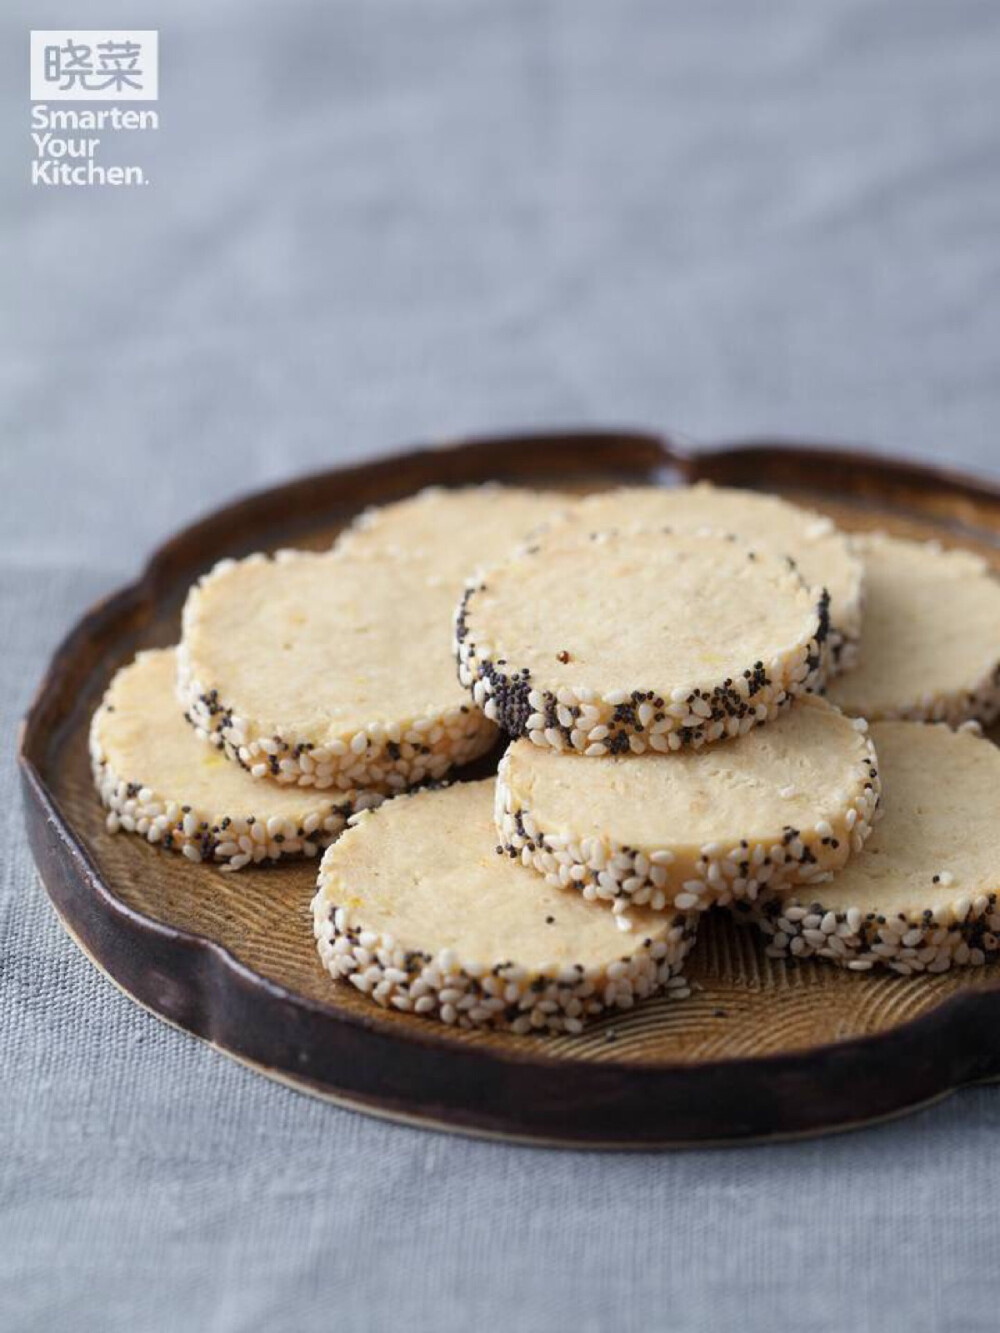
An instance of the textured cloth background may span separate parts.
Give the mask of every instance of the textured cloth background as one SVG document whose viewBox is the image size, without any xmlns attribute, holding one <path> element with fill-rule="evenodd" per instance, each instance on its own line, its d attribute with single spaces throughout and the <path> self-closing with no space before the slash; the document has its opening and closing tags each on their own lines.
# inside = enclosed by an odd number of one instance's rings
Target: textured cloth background
<svg viewBox="0 0 1000 1333">
<path fill-rule="evenodd" d="M 1000 399 L 1000 8 L 992 0 L 902 4 L 489 0 L 105 3 L 7 4 L 0 19 L 4 122 L 0 354 L 0 562 L 4 635 L 0 713 L 9 739 L 54 643 L 89 602 L 135 572 L 150 547 L 181 523 L 239 490 L 425 437 L 543 423 L 648 423 L 706 439 L 769 431 L 873 441 L 886 450 L 996 470 Z M 389 1126 L 307 1100 L 248 1073 L 135 1008 L 92 970 L 55 925 L 25 847 L 8 746 L 0 791 L 0 1329 L 107 1333 L 173 1330 L 535 1330 L 995 1329 L 998 1311 L 996 1158 L 1000 1096 L 979 1088 L 895 1125 L 808 1144 L 659 1156 L 590 1156 L 492 1145 Z M 160 26 L 162 129 L 132 143 L 154 183 L 141 191 L 28 188 L 27 28 Z"/>
</svg>

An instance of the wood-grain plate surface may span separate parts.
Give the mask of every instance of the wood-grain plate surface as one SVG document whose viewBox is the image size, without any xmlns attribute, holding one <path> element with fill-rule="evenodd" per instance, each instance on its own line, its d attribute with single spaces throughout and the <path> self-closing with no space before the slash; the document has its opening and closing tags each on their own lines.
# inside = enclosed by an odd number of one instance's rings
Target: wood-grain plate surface
<svg viewBox="0 0 1000 1333">
<path fill-rule="evenodd" d="M 552 1143 L 638 1147 L 769 1137 L 846 1127 L 925 1103 L 968 1081 L 1000 1074 L 1000 964 L 931 976 L 858 975 L 813 961 L 793 966 L 766 957 L 756 932 L 714 912 L 703 927 L 688 969 L 697 989 L 687 1001 L 654 1000 L 628 1013 L 606 1018 L 579 1036 L 525 1038 L 455 1030 L 373 1006 L 347 985 L 334 985 L 317 961 L 308 909 L 316 863 L 290 864 L 229 875 L 156 850 L 138 838 L 108 835 L 91 785 L 86 740 L 89 717 L 115 669 L 142 647 L 176 642 L 180 606 L 189 583 L 220 556 L 285 545 L 324 546 L 357 509 L 436 483 L 453 484 L 490 479 L 579 490 L 626 482 L 665 483 L 702 478 L 787 493 L 829 513 L 847 529 L 877 528 L 975 548 L 1000 564 L 1000 493 L 989 484 L 850 451 L 756 442 L 690 454 L 661 437 L 623 432 L 583 432 L 480 441 L 416 451 L 378 463 L 326 473 L 240 501 L 184 531 L 155 554 L 140 581 L 90 611 L 59 649 L 26 720 L 20 748 L 26 812 L 35 859 L 60 916 L 89 956 L 124 990 L 163 1017 L 272 1075 L 364 1110 L 457 1129 Z"/>
</svg>

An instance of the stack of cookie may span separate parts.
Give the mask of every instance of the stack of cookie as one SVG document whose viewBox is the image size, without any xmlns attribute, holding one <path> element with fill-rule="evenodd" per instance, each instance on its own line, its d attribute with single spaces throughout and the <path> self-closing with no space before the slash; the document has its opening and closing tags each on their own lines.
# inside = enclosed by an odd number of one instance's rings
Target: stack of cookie
<svg viewBox="0 0 1000 1333">
<path fill-rule="evenodd" d="M 759 924 L 773 953 L 814 954 L 862 971 L 880 962 L 903 973 L 981 962 L 996 949 L 996 748 L 959 725 L 993 720 L 1000 709 L 1000 589 L 977 557 L 883 537 L 852 541 L 825 518 L 771 496 L 700 487 L 620 490 L 584 498 L 492 487 L 432 492 L 364 514 L 327 553 L 289 552 L 221 563 L 189 593 L 179 648 L 144 653 L 116 676 L 91 726 L 92 758 L 109 825 L 228 870 L 325 851 L 313 908 L 320 957 L 329 971 L 381 1004 L 467 1027 L 577 1032 L 588 1018 L 659 992 L 687 994 L 681 968 L 705 911 L 723 906 Z M 440 785 L 456 769 L 502 745 L 495 778 Z"/>
</svg>

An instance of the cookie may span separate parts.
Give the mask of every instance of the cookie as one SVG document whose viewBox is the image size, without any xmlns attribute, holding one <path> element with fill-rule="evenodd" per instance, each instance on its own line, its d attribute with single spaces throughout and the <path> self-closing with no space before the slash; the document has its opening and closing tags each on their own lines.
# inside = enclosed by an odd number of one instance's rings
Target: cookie
<svg viewBox="0 0 1000 1333">
<path fill-rule="evenodd" d="M 858 972 L 885 966 L 898 973 L 943 972 L 954 964 L 979 965 L 997 954 L 1000 928 L 997 894 L 1000 889 L 1000 750 L 986 739 L 945 726 L 904 721 L 884 721 L 871 725 L 884 785 L 880 818 L 864 847 L 830 883 L 812 893 L 743 907 L 743 914 L 756 921 L 769 937 L 769 952 L 777 956 L 821 957 Z"/>
<path fill-rule="evenodd" d="M 891 718 L 943 721 L 955 726 L 969 719 L 989 724 L 1000 715 L 1000 585 L 983 559 L 967 550 L 944 550 L 936 543 L 905 540 L 875 533 L 856 540 L 866 568 L 867 601 L 859 665 L 850 673 L 830 683 L 828 697 L 848 713 L 873 720 Z"/>
<path fill-rule="evenodd" d="M 365 510 L 337 539 L 336 549 L 357 556 L 389 550 L 397 554 L 428 560 L 445 576 L 456 580 L 456 598 L 469 575 L 505 556 L 571 502 L 569 496 L 557 492 L 532 490 L 490 483 L 456 488 L 429 487 L 401 501 Z"/>
<path fill-rule="evenodd" d="M 323 789 L 373 788 L 399 790 L 434 778 L 488 751 L 498 735 L 495 727 L 459 687 L 449 649 L 449 628 L 455 588 L 424 561 L 383 554 L 359 559 L 348 554 L 293 551 L 220 563 L 190 591 L 184 609 L 178 672 L 179 697 L 197 731 L 256 776 Z"/>
<path fill-rule="evenodd" d="M 497 780 L 495 816 L 501 842 L 554 885 L 579 889 L 587 899 L 609 901 L 618 913 L 636 906 L 698 910 L 827 879 L 861 848 L 871 828 L 879 797 L 878 762 L 864 722 L 852 721 L 816 696 L 806 696 L 769 724 L 728 743 L 663 757 L 654 753 L 587 758 L 516 740 L 502 759 Z"/>
<path fill-rule="evenodd" d="M 825 592 L 817 597 L 783 559 L 721 534 L 644 530 L 592 534 L 568 527 L 549 533 L 499 564 L 467 588 L 456 617 L 455 643 L 460 679 L 478 706 L 513 737 L 525 736 L 534 743 L 596 755 L 672 750 L 737 736 L 776 716 L 783 704 L 817 686 L 828 623 Z"/>
<path fill-rule="evenodd" d="M 258 862 L 292 856 L 314 856 L 337 836 L 352 813 L 378 803 L 380 796 L 372 792 L 322 793 L 254 781 L 248 774 L 199 741 L 183 718 L 175 695 L 176 663 L 174 649 L 144 651 L 115 675 L 91 723 L 90 746 L 94 780 L 103 803 L 108 808 L 107 831 L 136 833 L 156 846 L 180 852 L 190 860 L 219 862 L 223 870 L 233 871 Z"/>
<path fill-rule="evenodd" d="M 688 914 L 656 914 L 636 908 L 628 929 L 606 907 L 556 889 L 497 848 L 493 819 L 493 782 L 488 780 L 407 794 L 359 817 L 323 859 L 312 909 L 321 961 L 335 978 L 346 980 L 377 1003 L 463 1027 L 492 1027 L 516 1032 L 578 1032 L 586 1020 L 610 1009 L 624 1009 L 659 991 L 687 993 L 678 971 L 694 940 L 696 916 Z"/>
</svg>

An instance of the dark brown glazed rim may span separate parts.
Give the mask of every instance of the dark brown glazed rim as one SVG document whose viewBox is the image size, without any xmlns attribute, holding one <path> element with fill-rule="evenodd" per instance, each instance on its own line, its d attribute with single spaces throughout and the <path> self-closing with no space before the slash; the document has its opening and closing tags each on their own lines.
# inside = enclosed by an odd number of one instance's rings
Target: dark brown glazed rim
<svg viewBox="0 0 1000 1333">
<path fill-rule="evenodd" d="M 257 975 L 215 941 L 154 920 L 123 903 L 103 879 L 85 843 L 58 807 L 47 775 L 79 688 L 108 644 L 131 635 L 216 557 L 251 549 L 262 530 L 285 541 L 316 520 L 409 493 L 424 485 L 511 479 L 552 486 L 568 473 L 583 481 L 589 472 L 639 482 L 671 470 L 684 480 L 811 489 L 863 503 L 918 507 L 946 523 L 960 520 L 995 534 L 1000 531 L 1000 487 L 969 476 L 827 445 L 757 440 L 694 450 L 652 433 L 594 430 L 487 438 L 425 448 L 300 479 L 237 501 L 181 531 L 154 553 L 139 580 L 95 605 L 58 647 L 21 728 L 19 758 L 29 840 L 41 877 L 60 917 L 83 950 L 121 988 L 154 1013 L 272 1076 L 366 1112 L 461 1131 L 551 1144 L 642 1148 L 781 1137 L 845 1128 L 923 1105 L 966 1083 L 1000 1076 L 1000 1039 L 993 1035 L 1000 1013 L 997 984 L 961 990 L 922 1016 L 883 1033 L 783 1054 L 691 1064 L 630 1061 L 574 1062 L 547 1056 L 541 1043 L 509 1050 L 446 1043 L 432 1024 L 388 1025 L 376 1009 L 362 1015 L 334 1009 Z"/>
</svg>

